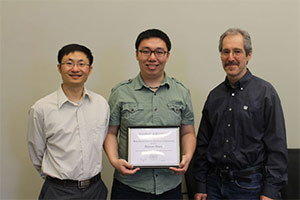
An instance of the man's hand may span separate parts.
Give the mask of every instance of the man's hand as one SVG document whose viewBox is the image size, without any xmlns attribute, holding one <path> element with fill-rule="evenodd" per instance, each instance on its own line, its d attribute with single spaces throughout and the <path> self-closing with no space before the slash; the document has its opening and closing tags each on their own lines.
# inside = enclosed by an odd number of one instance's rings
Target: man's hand
<svg viewBox="0 0 300 200">
<path fill-rule="evenodd" d="M 197 200 L 206 200 L 207 196 L 207 194 L 201 193 L 197 193 L 194 195 L 194 199 Z"/>
<path fill-rule="evenodd" d="M 104 142 L 104 149 L 113 167 L 123 175 L 128 175 L 135 174 L 141 168 L 136 168 L 134 169 L 132 165 L 127 162 L 126 160 L 122 159 L 119 158 L 118 149 L 118 142 L 117 138 L 119 127 L 120 126 L 109 126 L 108 131 L 106 138 Z"/>
<path fill-rule="evenodd" d="M 123 159 L 119 159 L 112 163 L 112 164 L 116 170 L 117 170 L 123 175 L 130 175 L 134 174 L 141 169 L 139 168 L 135 168 L 125 160 Z"/>
<path fill-rule="evenodd" d="M 272 200 L 272 199 L 262 195 L 261 197 L 260 195 L 260 200 Z"/>
<path fill-rule="evenodd" d="M 182 157 L 182 161 L 180 163 L 178 168 L 174 167 L 170 167 L 169 169 L 175 172 L 176 175 L 183 175 L 187 170 L 191 159 L 184 155 Z"/>
<path fill-rule="evenodd" d="M 175 172 L 176 175 L 180 175 L 184 174 L 187 170 L 189 166 L 191 160 L 194 153 L 195 148 L 196 144 L 196 138 L 195 134 L 194 127 L 193 125 L 181 125 L 181 131 L 182 151 L 182 160 L 180 163 L 178 168 L 174 167 L 170 167 L 169 169 Z"/>
</svg>

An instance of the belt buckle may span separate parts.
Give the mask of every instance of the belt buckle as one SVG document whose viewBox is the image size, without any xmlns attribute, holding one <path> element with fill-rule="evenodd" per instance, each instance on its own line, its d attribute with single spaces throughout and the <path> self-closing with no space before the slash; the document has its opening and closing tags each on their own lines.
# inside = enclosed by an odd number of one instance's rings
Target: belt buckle
<svg viewBox="0 0 300 200">
<path fill-rule="evenodd" d="M 226 170 L 222 170 L 222 168 L 219 172 L 219 176 L 223 178 L 227 178 L 232 176 L 231 175 L 230 171 Z"/>
<path fill-rule="evenodd" d="M 78 188 L 81 189 L 87 188 L 90 184 L 90 180 L 84 180 L 82 181 L 78 181 Z"/>
</svg>

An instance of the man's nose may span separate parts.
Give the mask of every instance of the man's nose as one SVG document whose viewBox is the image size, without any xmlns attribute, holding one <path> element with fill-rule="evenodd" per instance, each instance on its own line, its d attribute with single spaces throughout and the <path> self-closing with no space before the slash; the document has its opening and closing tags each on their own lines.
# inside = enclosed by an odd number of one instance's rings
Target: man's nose
<svg viewBox="0 0 300 200">
<path fill-rule="evenodd" d="M 74 64 L 72 67 L 72 71 L 79 71 L 79 69 L 78 64 Z"/>
<path fill-rule="evenodd" d="M 235 57 L 233 52 L 230 52 L 228 56 L 228 60 L 235 60 Z"/>
<path fill-rule="evenodd" d="M 149 57 L 147 58 L 150 60 L 156 60 L 156 57 L 154 52 L 152 51 Z"/>
</svg>

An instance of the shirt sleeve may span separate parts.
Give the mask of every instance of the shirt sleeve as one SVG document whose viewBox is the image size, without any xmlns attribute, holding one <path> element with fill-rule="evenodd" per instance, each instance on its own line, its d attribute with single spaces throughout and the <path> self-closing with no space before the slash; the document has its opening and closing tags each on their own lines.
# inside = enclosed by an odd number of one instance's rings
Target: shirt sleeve
<svg viewBox="0 0 300 200">
<path fill-rule="evenodd" d="M 273 199 L 278 197 L 277 195 L 279 191 L 287 182 L 287 167 L 288 159 L 286 137 L 286 133 L 283 113 L 281 105 L 280 100 L 274 88 L 272 87 L 270 96 L 265 100 L 265 115 L 264 119 L 265 123 L 265 135 L 263 139 L 264 143 L 265 143 L 267 156 L 266 155 L 265 174 L 265 178 L 264 180 L 262 194 Z"/>
<path fill-rule="evenodd" d="M 213 130 L 213 129 L 209 121 L 208 114 L 206 110 L 206 106 L 204 106 L 204 108 L 202 112 L 202 116 L 199 127 L 197 137 L 197 143 L 194 157 L 194 161 L 193 172 L 196 182 L 196 192 L 199 193 L 206 193 L 206 184 L 207 174 L 210 168 L 209 163 L 206 156 L 207 151 L 210 140 Z"/>
<path fill-rule="evenodd" d="M 108 129 L 110 117 L 110 108 L 108 104 L 107 105 L 107 118 L 106 125 L 107 129 Z"/>
<path fill-rule="evenodd" d="M 33 164 L 36 169 L 40 174 L 43 178 L 46 175 L 42 173 L 42 168 L 41 170 L 42 164 L 42 160 L 46 149 L 45 140 L 43 129 L 43 118 L 38 113 L 35 109 L 31 108 L 29 112 L 28 128 L 28 132 L 27 139 L 28 145 L 29 155 Z"/>
<path fill-rule="evenodd" d="M 190 92 L 188 89 L 187 94 L 185 100 L 185 104 L 186 104 L 184 112 L 182 114 L 182 122 L 180 123 L 187 125 L 194 124 L 194 116 L 192 104 Z"/>
<path fill-rule="evenodd" d="M 120 109 L 119 96 L 118 90 L 114 89 L 112 89 L 109 99 L 108 103 L 110 108 L 110 116 L 109 125 L 113 125 L 116 126 L 120 125 L 120 120 L 121 114 Z"/>
</svg>

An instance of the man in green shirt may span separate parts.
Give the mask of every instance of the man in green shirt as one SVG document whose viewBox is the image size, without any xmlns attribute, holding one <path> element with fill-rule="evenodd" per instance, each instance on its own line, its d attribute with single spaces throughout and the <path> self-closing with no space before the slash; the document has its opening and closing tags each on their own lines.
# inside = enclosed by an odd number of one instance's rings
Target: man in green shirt
<svg viewBox="0 0 300 200">
<path fill-rule="evenodd" d="M 113 88 L 110 96 L 109 103 L 111 110 L 111 114 L 108 132 L 104 145 L 105 150 L 108 157 L 115 170 L 111 199 L 182 199 L 181 190 L 181 184 L 182 176 L 186 171 L 194 152 L 196 141 L 194 127 L 194 117 L 189 89 L 175 79 L 167 76 L 164 69 L 170 55 L 171 43 L 167 35 L 162 31 L 155 29 L 149 29 L 139 34 L 135 44 L 136 50 L 136 58 L 140 67 L 140 72 L 135 78 L 122 82 Z M 127 162 L 127 132 L 129 126 L 172 126 L 180 126 L 180 131 L 182 150 L 182 158 L 179 167 L 160 168 L 134 168 L 131 164 Z"/>
</svg>

